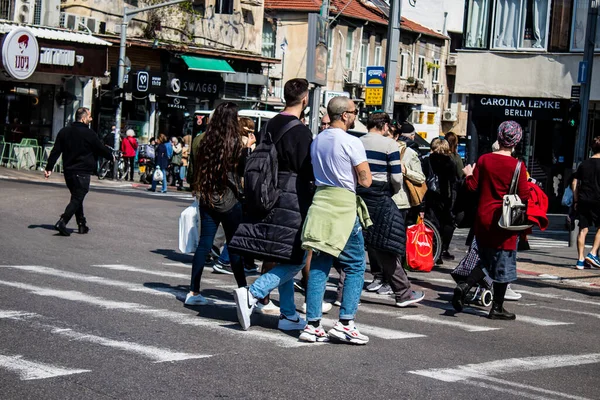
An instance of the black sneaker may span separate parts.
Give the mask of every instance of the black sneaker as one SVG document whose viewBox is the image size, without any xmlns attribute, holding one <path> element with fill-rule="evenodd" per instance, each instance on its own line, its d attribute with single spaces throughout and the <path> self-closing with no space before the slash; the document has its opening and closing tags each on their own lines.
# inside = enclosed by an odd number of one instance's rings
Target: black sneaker
<svg viewBox="0 0 600 400">
<path fill-rule="evenodd" d="M 255 275 L 259 273 L 258 266 L 255 264 L 248 264 L 244 266 L 244 271 L 246 275 Z"/>
<path fill-rule="evenodd" d="M 463 309 L 466 296 L 469 290 L 468 284 L 463 282 L 458 284 L 454 291 L 453 299 L 452 300 L 452 304 L 454 308 L 457 312 L 461 312 Z"/>
<path fill-rule="evenodd" d="M 230 265 L 226 265 L 221 263 L 217 261 L 213 266 L 213 272 L 216 273 L 222 274 L 233 275 L 233 272 Z"/>
<path fill-rule="evenodd" d="M 59 232 L 61 236 L 66 236 L 66 237 L 70 236 L 70 232 L 68 231 L 65 223 L 63 219 L 62 218 L 58 220 L 59 221 L 55 224 L 54 228 Z"/>
<path fill-rule="evenodd" d="M 442 254 L 441 258 L 444 260 L 450 261 L 454 261 L 455 260 L 455 256 L 449 253 L 448 251 L 444 251 Z"/>
<path fill-rule="evenodd" d="M 86 234 L 88 233 L 90 229 L 89 228 L 86 224 L 81 224 L 79 225 L 78 226 L 78 233 L 81 234 Z"/>
<path fill-rule="evenodd" d="M 516 319 L 516 315 L 507 311 L 503 307 L 499 308 L 492 306 L 492 308 L 489 313 L 488 317 L 489 319 L 500 320 L 514 320 Z"/>
</svg>

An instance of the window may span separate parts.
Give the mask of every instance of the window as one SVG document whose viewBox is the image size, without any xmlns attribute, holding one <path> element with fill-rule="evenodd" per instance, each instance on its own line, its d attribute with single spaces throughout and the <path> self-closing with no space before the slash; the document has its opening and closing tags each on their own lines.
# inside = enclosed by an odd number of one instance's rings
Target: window
<svg viewBox="0 0 600 400">
<path fill-rule="evenodd" d="M 466 33 L 464 37 L 465 43 L 465 47 L 470 48 L 488 48 L 488 30 L 490 7 L 490 0 L 468 0 L 468 12 L 465 24 L 465 31 Z"/>
<path fill-rule="evenodd" d="M 353 38 L 355 29 L 353 28 L 348 28 L 348 30 L 346 40 L 346 51 L 345 68 L 350 69 L 352 64 L 353 52 L 353 45 L 354 47 Z"/>
<path fill-rule="evenodd" d="M 374 65 L 377 66 L 381 66 L 382 58 L 382 46 L 380 45 L 376 45 L 375 49 L 374 58 Z"/>
<path fill-rule="evenodd" d="M 403 78 L 407 78 L 408 66 L 408 60 L 409 54 L 407 53 L 402 53 L 400 59 L 400 77 Z"/>
<path fill-rule="evenodd" d="M 573 12 L 573 17 L 571 46 L 571 50 L 576 51 L 584 51 L 585 37 L 587 28 L 588 10 L 589 0 L 575 0 Z M 600 49 L 600 26 L 596 33 L 596 49 Z M 600 15 L 598 18 L 600 23 Z"/>
<path fill-rule="evenodd" d="M 262 55 L 266 57 L 275 58 L 275 47 L 276 35 L 272 24 L 268 21 L 264 21 L 263 27 L 262 40 Z"/>
<path fill-rule="evenodd" d="M 552 15 L 550 25 L 550 40 L 548 48 L 549 52 L 568 52 L 570 48 L 570 37 L 572 16 L 573 0 L 555 0 L 552 4 Z"/>
<path fill-rule="evenodd" d="M 440 60 L 438 59 L 434 59 L 433 64 L 437 66 L 438 67 L 432 67 L 432 82 L 434 83 L 438 83 L 439 81 L 439 72 Z"/>
<path fill-rule="evenodd" d="M 0 19 L 10 19 L 11 0 L 0 0 Z"/>
<path fill-rule="evenodd" d="M 366 69 L 368 62 L 369 47 L 368 43 L 361 43 L 360 52 L 360 72 L 366 72 Z"/>
<path fill-rule="evenodd" d="M 328 34 L 327 43 L 328 53 L 327 51 L 328 62 L 327 64 L 328 68 L 333 68 L 334 55 L 333 51 L 334 45 L 334 38 L 333 29 L 329 29 Z"/>
<path fill-rule="evenodd" d="M 424 78 L 425 62 L 425 57 L 423 56 L 419 56 L 418 59 L 418 72 L 417 77 L 418 79 L 422 79 Z"/>
<path fill-rule="evenodd" d="M 34 25 L 41 25 L 42 19 L 42 0 L 36 0 L 35 3 L 34 15 L 34 19 L 33 21 Z"/>
<path fill-rule="evenodd" d="M 532 1 L 524 0 L 501 0 L 496 2 L 494 24 L 494 35 L 492 47 L 500 49 L 546 49 L 549 23 L 549 0 L 536 0 Z"/>
<path fill-rule="evenodd" d="M 218 14 L 233 14 L 234 4 L 234 0 L 216 0 L 215 3 L 215 13 Z"/>
</svg>

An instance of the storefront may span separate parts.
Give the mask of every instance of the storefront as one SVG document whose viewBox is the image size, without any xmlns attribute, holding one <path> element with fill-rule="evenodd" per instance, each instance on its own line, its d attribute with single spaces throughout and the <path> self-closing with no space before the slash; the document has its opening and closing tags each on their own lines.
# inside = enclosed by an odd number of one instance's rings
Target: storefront
<svg viewBox="0 0 600 400">
<path fill-rule="evenodd" d="M 575 130 L 567 124 L 567 117 L 569 112 L 570 100 L 562 99 L 527 98 L 486 95 L 470 95 L 469 100 L 468 159 L 473 162 L 481 155 L 489 152 L 497 137 L 497 128 L 503 121 L 513 120 L 521 124 L 524 134 L 522 140 L 516 149 L 515 155 L 524 160 L 531 176 L 542 184 L 550 203 L 550 212 L 560 212 L 560 199 L 564 190 L 565 174 L 569 174 L 571 170 L 575 137 Z"/>
<path fill-rule="evenodd" d="M 0 75 L 0 133 L 6 142 L 18 143 L 27 138 L 36 139 L 40 145 L 53 140 L 59 130 L 72 120 L 75 108 L 82 106 L 91 107 L 94 93 L 94 77 L 103 77 L 106 71 L 106 54 L 109 43 L 89 35 L 51 29 L 28 28 L 7 24 L 3 24 L 0 30 L 4 35 L 2 39 L 2 66 L 5 73 Z"/>
</svg>

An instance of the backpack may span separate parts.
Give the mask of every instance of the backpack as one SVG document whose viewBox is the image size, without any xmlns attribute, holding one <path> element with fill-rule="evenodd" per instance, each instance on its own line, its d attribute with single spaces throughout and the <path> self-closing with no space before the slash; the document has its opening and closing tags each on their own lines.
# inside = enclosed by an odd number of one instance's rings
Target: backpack
<svg viewBox="0 0 600 400">
<path fill-rule="evenodd" d="M 245 201 L 252 211 L 265 214 L 269 212 L 277 202 L 282 191 L 278 186 L 278 153 L 276 149 L 276 145 L 283 137 L 288 132 L 293 128 L 302 124 L 297 118 L 287 123 L 276 135 L 274 135 L 270 132 L 267 124 L 261 134 L 262 139 L 260 144 L 256 148 L 247 158 L 244 174 L 244 193 Z M 277 140 L 273 140 L 274 136 L 278 136 Z"/>
</svg>

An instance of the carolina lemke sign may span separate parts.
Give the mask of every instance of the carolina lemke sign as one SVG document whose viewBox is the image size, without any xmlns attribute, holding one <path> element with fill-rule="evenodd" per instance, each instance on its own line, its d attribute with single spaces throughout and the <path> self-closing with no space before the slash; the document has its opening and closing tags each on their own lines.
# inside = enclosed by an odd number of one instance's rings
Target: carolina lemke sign
<svg viewBox="0 0 600 400">
<path fill-rule="evenodd" d="M 508 118 L 521 118 L 539 120 L 552 120 L 559 121 L 563 119 L 568 110 L 569 100 L 555 99 L 523 98 L 519 98 L 498 96 L 474 95 L 475 99 L 474 114 L 482 116 L 489 115 Z"/>
</svg>

